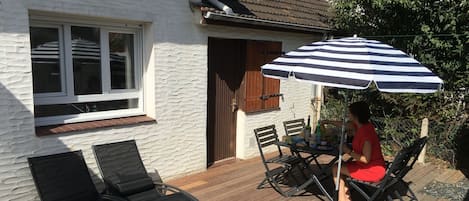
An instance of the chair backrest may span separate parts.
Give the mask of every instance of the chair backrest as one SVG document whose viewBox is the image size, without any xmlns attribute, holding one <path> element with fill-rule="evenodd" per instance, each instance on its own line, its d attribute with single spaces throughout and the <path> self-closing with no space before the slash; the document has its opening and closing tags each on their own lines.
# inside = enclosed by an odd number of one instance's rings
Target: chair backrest
<svg viewBox="0 0 469 201">
<path fill-rule="evenodd" d="M 302 133 L 305 126 L 305 122 L 304 119 L 294 119 L 296 120 L 292 120 L 283 122 L 284 127 L 285 131 L 285 134 L 288 136 L 296 136 Z"/>
<path fill-rule="evenodd" d="M 111 182 L 115 184 L 120 182 L 122 176 L 129 175 L 147 175 L 147 172 L 141 159 L 135 140 L 128 140 L 130 141 L 125 141 L 113 143 L 97 145 L 93 145 L 93 150 L 100 170 L 103 177 L 106 182 Z"/>
<path fill-rule="evenodd" d="M 264 151 L 262 151 L 268 147 L 275 146 L 276 146 L 280 155 L 284 155 L 283 154 L 279 145 L 277 144 L 279 141 L 275 125 L 270 125 L 265 127 L 254 129 L 254 131 L 257 142 L 261 157 L 264 163 L 265 163 L 267 159 L 265 158 Z"/>
<path fill-rule="evenodd" d="M 409 161 L 408 159 L 406 166 L 398 173 L 400 174 L 399 177 L 403 177 L 411 170 L 418 159 L 419 156 L 425 145 L 428 140 L 428 137 L 423 137 L 414 141 L 408 148 L 410 153 L 409 154 Z"/>
<path fill-rule="evenodd" d="M 412 168 L 418 158 L 418 156 L 427 142 L 427 137 L 423 137 L 416 140 L 409 146 L 404 148 L 400 151 L 398 153 L 392 162 L 388 169 L 385 177 L 383 180 L 383 184 L 388 186 L 393 182 L 395 182 L 403 178 Z"/>
<path fill-rule="evenodd" d="M 82 151 L 75 151 L 73 152 L 69 152 L 58 154 L 28 158 L 28 161 L 30 168 L 37 190 L 42 201 L 57 201 L 61 200 L 72 201 L 96 201 L 100 200 L 100 196 L 95 187 L 90 176 L 88 169 L 82 155 Z"/>
<path fill-rule="evenodd" d="M 402 174 L 402 169 L 403 171 L 406 167 L 410 159 L 411 151 L 410 147 L 406 147 L 399 151 L 398 153 L 388 168 L 385 176 L 381 182 L 379 191 L 376 191 L 375 194 L 379 194 L 379 193 L 384 191 L 388 188 L 392 186 L 402 178 L 406 174 Z"/>
</svg>

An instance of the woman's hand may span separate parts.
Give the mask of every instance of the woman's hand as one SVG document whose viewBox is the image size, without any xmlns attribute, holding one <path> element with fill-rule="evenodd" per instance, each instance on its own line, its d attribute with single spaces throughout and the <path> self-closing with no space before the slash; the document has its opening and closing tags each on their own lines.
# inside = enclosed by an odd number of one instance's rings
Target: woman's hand
<svg viewBox="0 0 469 201">
<path fill-rule="evenodd" d="M 348 146 L 344 145 L 343 146 L 343 153 L 345 153 L 349 155 L 355 160 L 365 164 L 367 164 L 370 162 L 371 156 L 371 144 L 369 141 L 365 141 L 364 145 L 363 146 L 362 154 L 357 153 L 352 151 Z"/>
</svg>

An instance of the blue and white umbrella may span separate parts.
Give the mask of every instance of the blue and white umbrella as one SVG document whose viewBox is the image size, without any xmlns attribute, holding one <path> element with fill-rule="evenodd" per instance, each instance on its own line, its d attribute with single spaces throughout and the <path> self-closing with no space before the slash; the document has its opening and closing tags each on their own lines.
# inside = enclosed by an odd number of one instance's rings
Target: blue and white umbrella
<svg viewBox="0 0 469 201">
<path fill-rule="evenodd" d="M 416 60 L 403 52 L 379 41 L 360 38 L 355 36 L 346 38 L 329 40 L 317 42 L 301 47 L 282 56 L 269 63 L 262 66 L 262 72 L 265 77 L 280 79 L 285 79 L 293 77 L 300 81 L 303 81 L 319 85 L 342 88 L 353 89 L 366 89 L 374 82 L 379 90 L 384 92 L 403 93 L 432 93 L 441 89 L 443 84 L 442 80 L 428 69 Z M 339 159 L 336 184 L 340 183 L 339 182 L 340 169 L 342 164 L 342 146 L 340 146 L 339 153 Z M 312 180 L 318 185 L 323 193 L 332 201 L 331 197 L 324 189 L 315 176 L 313 176 Z M 344 115 L 340 144 L 344 144 L 345 128 L 345 110 Z M 336 196 L 338 191 L 338 185 L 336 185 Z"/>
<path fill-rule="evenodd" d="M 263 66 L 262 67 L 263 76 L 280 79 L 284 79 L 292 76 L 301 81 L 306 81 L 315 84 L 333 87 L 353 89 L 367 89 L 373 81 L 379 90 L 384 92 L 405 93 L 432 93 L 442 88 L 443 81 L 415 59 L 403 52 L 379 41 L 355 37 L 349 37 L 347 38 L 326 40 L 303 46 L 286 54 Z"/>
</svg>

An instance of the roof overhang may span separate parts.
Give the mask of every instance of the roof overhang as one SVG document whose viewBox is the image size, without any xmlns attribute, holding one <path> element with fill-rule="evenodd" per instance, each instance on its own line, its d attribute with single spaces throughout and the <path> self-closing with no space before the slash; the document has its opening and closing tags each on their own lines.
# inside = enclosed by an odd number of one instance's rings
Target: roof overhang
<svg viewBox="0 0 469 201">
<path fill-rule="evenodd" d="M 206 11 L 208 12 L 203 12 L 204 23 L 208 24 L 227 25 L 245 27 L 249 28 L 266 29 L 295 32 L 316 33 L 329 33 L 333 29 L 322 27 L 318 27 L 298 24 L 282 22 L 261 19 L 248 17 L 237 15 L 229 15 L 224 13 L 218 12 Z"/>
</svg>

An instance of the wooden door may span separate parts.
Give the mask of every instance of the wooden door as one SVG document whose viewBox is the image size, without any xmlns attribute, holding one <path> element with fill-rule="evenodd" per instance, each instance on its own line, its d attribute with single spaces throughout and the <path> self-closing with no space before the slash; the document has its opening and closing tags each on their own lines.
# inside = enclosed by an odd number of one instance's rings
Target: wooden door
<svg viewBox="0 0 469 201">
<path fill-rule="evenodd" d="M 239 89 L 244 75 L 245 51 L 246 42 L 242 40 L 229 39 L 209 38 L 208 45 L 208 84 L 207 125 L 207 139 L 208 167 L 216 162 L 226 159 L 235 157 L 236 143 L 236 113 L 239 101 Z"/>
</svg>

